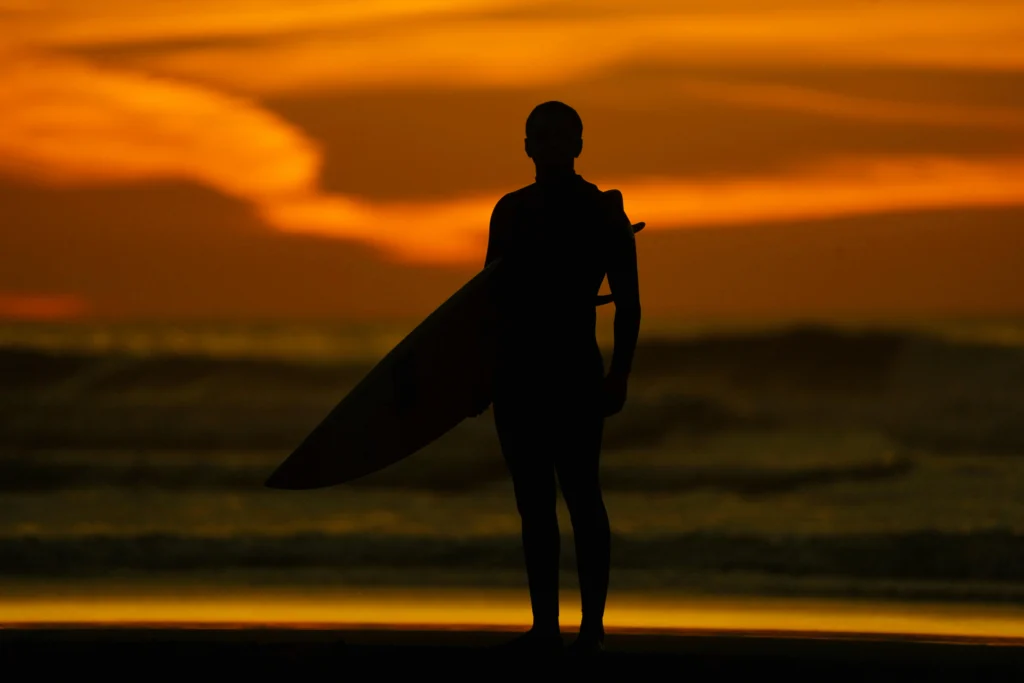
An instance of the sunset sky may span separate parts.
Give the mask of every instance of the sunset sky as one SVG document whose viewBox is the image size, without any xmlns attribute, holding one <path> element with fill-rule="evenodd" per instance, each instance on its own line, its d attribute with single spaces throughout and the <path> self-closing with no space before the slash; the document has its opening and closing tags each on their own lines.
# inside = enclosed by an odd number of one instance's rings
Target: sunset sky
<svg viewBox="0 0 1024 683">
<path fill-rule="evenodd" d="M 812 1 L 566 0 L 0 0 L 0 318 L 17 319 L 350 319 L 423 315 L 432 309 L 482 265 L 490 210 L 502 194 L 532 182 L 533 169 L 522 148 L 524 119 L 536 103 L 557 98 L 577 108 L 584 121 L 584 150 L 576 169 L 590 181 L 623 191 L 630 219 L 649 224 L 638 240 L 644 310 L 661 316 L 871 316 L 1012 315 L 1024 312 L 1024 8 L 1019 0 Z"/>
</svg>

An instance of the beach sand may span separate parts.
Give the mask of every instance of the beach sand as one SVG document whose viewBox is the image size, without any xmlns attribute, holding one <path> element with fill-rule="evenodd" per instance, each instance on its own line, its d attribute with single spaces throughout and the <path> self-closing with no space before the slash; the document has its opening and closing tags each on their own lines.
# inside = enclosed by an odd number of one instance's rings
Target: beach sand
<svg viewBox="0 0 1024 683">
<path fill-rule="evenodd" d="M 323 677 L 363 680 L 399 672 L 419 677 L 473 674 L 474 679 L 506 679 L 524 669 L 536 677 L 554 673 L 592 672 L 600 680 L 643 680 L 656 677 L 690 681 L 773 680 L 798 681 L 1024 681 L 1024 646 L 1021 641 L 979 642 L 974 639 L 923 639 L 911 636 L 864 637 L 830 634 L 692 631 L 650 633 L 617 631 L 608 634 L 606 655 L 585 661 L 564 656 L 541 661 L 503 656 L 491 648 L 509 637 L 508 632 L 455 629 L 409 630 L 398 624 L 389 629 L 255 628 L 248 625 L 238 628 L 112 627 L 96 628 L 21 628 L 0 630 L 0 657 L 8 666 L 38 674 L 57 672 L 139 680 L 168 676 L 224 679 L 242 676 L 286 676 L 290 681 Z"/>
</svg>

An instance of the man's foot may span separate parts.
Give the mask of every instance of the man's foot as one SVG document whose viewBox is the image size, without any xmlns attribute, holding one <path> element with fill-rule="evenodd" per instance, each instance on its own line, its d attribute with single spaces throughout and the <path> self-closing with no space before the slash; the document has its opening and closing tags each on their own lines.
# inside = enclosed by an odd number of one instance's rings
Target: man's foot
<svg viewBox="0 0 1024 683">
<path fill-rule="evenodd" d="M 605 652 L 603 641 L 603 633 L 591 633 L 581 632 L 575 641 L 567 648 L 568 654 L 575 656 L 585 656 L 601 654 Z"/>
<path fill-rule="evenodd" d="M 554 654 L 563 651 L 563 640 L 561 634 L 557 632 L 544 632 L 534 629 L 530 630 L 498 646 L 499 650 L 508 652 L 538 654 Z"/>
</svg>

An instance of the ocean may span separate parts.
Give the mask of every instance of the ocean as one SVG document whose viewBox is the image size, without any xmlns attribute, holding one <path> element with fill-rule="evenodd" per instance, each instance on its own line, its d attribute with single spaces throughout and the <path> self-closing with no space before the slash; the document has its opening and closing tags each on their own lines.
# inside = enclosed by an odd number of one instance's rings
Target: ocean
<svg viewBox="0 0 1024 683">
<path fill-rule="evenodd" d="M 465 423 L 415 456 L 363 480 L 315 492 L 265 490 L 261 483 L 293 447 L 413 324 L 7 324 L 0 329 L 0 584 L 8 597 L 71 586 L 271 586 L 286 590 L 525 590 L 517 514 L 489 412 Z M 650 596 L 842 598 L 1016 605 L 1024 601 L 1024 321 L 699 324 L 672 320 L 645 323 L 625 411 L 607 422 L 602 478 L 614 535 L 612 590 Z M 564 586 L 575 586 L 568 515 L 561 503 Z M 610 325 L 606 317 L 599 337 L 607 349 Z"/>
</svg>

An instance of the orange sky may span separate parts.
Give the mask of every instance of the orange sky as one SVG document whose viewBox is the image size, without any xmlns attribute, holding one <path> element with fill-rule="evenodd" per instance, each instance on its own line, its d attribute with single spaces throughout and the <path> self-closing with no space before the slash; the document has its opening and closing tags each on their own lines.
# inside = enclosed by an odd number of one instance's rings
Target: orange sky
<svg viewBox="0 0 1024 683">
<path fill-rule="evenodd" d="M 639 245 L 646 310 L 666 315 L 787 316 L 1016 314 L 1024 311 L 1024 147 L 1024 15 L 1017 1 L 829 2 L 680 1 L 280 0 L 0 0 L 0 317 L 229 318 L 355 318 L 426 314 L 481 264 L 490 208 L 502 194 L 532 181 L 532 168 L 522 151 L 523 121 L 534 103 L 559 98 L 578 108 L 586 124 L 579 172 L 603 187 L 621 188 L 631 218 L 649 223 Z"/>
</svg>

